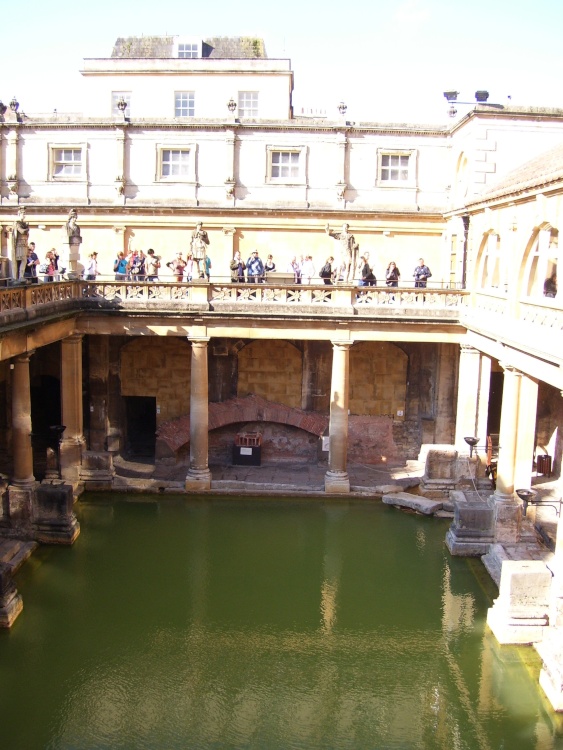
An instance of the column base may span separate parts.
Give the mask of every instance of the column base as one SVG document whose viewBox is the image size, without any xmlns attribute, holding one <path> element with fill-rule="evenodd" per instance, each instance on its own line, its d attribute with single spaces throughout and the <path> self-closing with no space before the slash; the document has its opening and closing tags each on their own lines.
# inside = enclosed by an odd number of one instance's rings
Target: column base
<svg viewBox="0 0 563 750">
<path fill-rule="evenodd" d="M 494 513 L 494 526 L 495 542 L 502 544 L 513 544 L 519 541 L 521 536 L 522 512 L 522 503 L 511 496 L 497 494 L 493 494 L 490 499 L 494 503 L 493 507 Z"/>
<path fill-rule="evenodd" d="M 73 439 L 63 440 L 60 445 L 60 456 L 61 478 L 71 483 L 77 482 L 79 479 L 82 461 L 82 455 L 85 443 L 83 439 Z"/>
<path fill-rule="evenodd" d="M 211 473 L 208 469 L 200 470 L 189 468 L 185 481 L 185 490 L 188 492 L 197 492 L 211 489 Z"/>
<path fill-rule="evenodd" d="M 343 494 L 350 493 L 350 480 L 347 472 L 327 471 L 325 475 L 325 492 L 331 494 Z"/>
<path fill-rule="evenodd" d="M 21 595 L 19 595 L 12 579 L 12 572 L 10 567 L 4 563 L 0 563 L 0 627 L 9 628 L 13 623 L 23 609 L 23 601 Z"/>
<path fill-rule="evenodd" d="M 115 471 L 113 463 L 113 454 L 105 451 L 84 451 L 82 454 L 82 463 L 80 473 L 80 479 L 84 482 L 86 490 L 107 490 L 112 488 Z"/>
</svg>

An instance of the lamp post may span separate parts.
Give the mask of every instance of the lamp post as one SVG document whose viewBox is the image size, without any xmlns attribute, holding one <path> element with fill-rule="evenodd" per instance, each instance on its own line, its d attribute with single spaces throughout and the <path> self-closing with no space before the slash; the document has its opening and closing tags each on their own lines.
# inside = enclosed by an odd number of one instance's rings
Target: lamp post
<svg viewBox="0 0 563 750">
<path fill-rule="evenodd" d="M 527 512 L 528 504 L 536 506 L 547 506 L 555 508 L 556 516 L 561 516 L 561 509 L 563 501 L 562 499 L 556 500 L 546 499 L 548 500 L 537 499 L 537 491 L 530 489 L 518 489 L 514 491 L 523 502 L 523 515 L 526 516 Z"/>
</svg>

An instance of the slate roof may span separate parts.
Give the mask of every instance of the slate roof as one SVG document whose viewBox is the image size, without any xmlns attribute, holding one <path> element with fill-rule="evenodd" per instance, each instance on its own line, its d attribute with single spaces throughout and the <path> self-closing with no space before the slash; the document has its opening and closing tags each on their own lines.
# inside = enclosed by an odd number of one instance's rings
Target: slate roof
<svg viewBox="0 0 563 750">
<path fill-rule="evenodd" d="M 563 143 L 535 157 L 509 173 L 495 185 L 484 191 L 472 203 L 478 203 L 535 189 L 541 188 L 559 181 L 563 181 Z"/>
<path fill-rule="evenodd" d="M 246 59 L 267 58 L 265 46 L 263 39 L 252 37 L 215 37 L 202 40 L 202 58 L 232 59 Z M 142 37 L 126 37 L 117 39 L 112 51 L 112 58 L 173 58 L 174 44 L 178 36 L 144 36 Z"/>
</svg>

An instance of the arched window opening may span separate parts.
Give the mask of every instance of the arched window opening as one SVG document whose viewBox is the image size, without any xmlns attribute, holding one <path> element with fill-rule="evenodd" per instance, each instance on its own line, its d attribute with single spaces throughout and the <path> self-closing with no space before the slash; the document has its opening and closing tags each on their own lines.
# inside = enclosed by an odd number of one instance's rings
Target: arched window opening
<svg viewBox="0 0 563 750">
<path fill-rule="evenodd" d="M 501 243 L 500 236 L 495 233 L 491 232 L 484 235 L 479 253 L 477 268 L 477 287 L 484 289 L 502 289 L 504 292 L 504 281 L 502 277 L 501 254 Z"/>
<path fill-rule="evenodd" d="M 557 293 L 558 251 L 558 230 L 549 227 L 538 231 L 531 246 L 527 262 L 527 273 L 525 279 L 525 289 L 527 297 L 555 297 Z"/>
</svg>

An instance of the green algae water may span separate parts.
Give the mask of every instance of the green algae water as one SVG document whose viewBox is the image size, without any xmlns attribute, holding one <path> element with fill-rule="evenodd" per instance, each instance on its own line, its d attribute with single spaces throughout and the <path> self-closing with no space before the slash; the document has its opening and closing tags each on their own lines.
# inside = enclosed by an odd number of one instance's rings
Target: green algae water
<svg viewBox="0 0 563 750">
<path fill-rule="evenodd" d="M 551 712 L 537 684 L 540 663 L 533 649 L 500 647 L 485 626 L 486 612 L 496 592 L 478 562 L 450 557 L 443 542 L 448 522 L 400 513 L 379 503 L 142 497 L 100 499 L 86 494 L 76 508 L 82 532 L 73 548 L 41 547 L 15 578 L 25 607 L 11 631 L 0 631 L 0 749 L 137 750 L 260 748 L 275 750 L 321 748 L 395 750 L 549 750 L 563 747 L 562 719 Z"/>
</svg>

